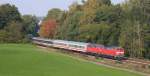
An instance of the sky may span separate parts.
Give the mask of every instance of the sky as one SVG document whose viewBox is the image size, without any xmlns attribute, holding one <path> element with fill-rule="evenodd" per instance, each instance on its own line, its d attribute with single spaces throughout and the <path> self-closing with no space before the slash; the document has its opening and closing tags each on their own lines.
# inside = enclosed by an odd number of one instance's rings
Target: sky
<svg viewBox="0 0 150 76">
<path fill-rule="evenodd" d="M 21 13 L 22 15 L 29 14 L 39 16 L 46 16 L 48 11 L 49 10 L 53 8 L 59 8 L 63 10 L 68 10 L 69 5 L 73 4 L 72 3 L 77 1 L 78 2 L 82 1 L 80 0 L 0 0 L 0 5 L 3 4 L 9 3 L 15 5 Z M 111 0 L 113 4 L 114 3 L 115 4 L 123 2 L 125 0 Z"/>
</svg>

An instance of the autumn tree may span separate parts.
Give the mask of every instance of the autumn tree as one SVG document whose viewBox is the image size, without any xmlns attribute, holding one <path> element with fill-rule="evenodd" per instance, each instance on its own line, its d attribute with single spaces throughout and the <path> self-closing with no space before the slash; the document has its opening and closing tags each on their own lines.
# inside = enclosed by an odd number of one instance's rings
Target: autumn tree
<svg viewBox="0 0 150 76">
<path fill-rule="evenodd" d="M 54 20 L 50 19 L 52 20 L 47 20 L 43 22 L 42 23 L 40 27 L 40 29 L 39 33 L 40 37 L 49 38 L 53 38 L 56 30 L 57 25 L 56 20 Z"/>
</svg>

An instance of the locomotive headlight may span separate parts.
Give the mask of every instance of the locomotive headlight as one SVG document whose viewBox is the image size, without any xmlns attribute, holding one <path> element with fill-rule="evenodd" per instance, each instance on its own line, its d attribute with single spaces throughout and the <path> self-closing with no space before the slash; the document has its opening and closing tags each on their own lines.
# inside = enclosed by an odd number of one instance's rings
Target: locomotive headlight
<svg viewBox="0 0 150 76">
<path fill-rule="evenodd" d="M 116 52 L 116 55 L 120 57 L 123 57 L 124 56 L 124 52 Z"/>
<path fill-rule="evenodd" d="M 121 54 L 121 55 L 125 53 L 123 52 L 116 52 L 118 56 L 119 55 Z"/>
</svg>

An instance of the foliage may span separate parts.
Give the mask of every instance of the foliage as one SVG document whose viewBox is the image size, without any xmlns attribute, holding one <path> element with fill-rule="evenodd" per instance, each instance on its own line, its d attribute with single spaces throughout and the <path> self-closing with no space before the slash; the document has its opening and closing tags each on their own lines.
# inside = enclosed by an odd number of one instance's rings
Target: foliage
<svg viewBox="0 0 150 76">
<path fill-rule="evenodd" d="M 23 29 L 26 34 L 32 34 L 34 36 L 38 36 L 38 32 L 37 34 L 39 26 L 38 25 L 39 20 L 38 20 L 36 16 L 29 15 L 25 15 L 23 16 L 22 17 L 24 26 L 22 27 L 25 29 Z"/>
<path fill-rule="evenodd" d="M 34 36 L 37 35 L 35 29 L 35 28 L 37 24 L 37 22 L 38 22 L 36 17 L 33 17 L 28 15 L 21 17 L 21 16 L 17 8 L 18 7 L 13 6 L 15 5 L 6 4 L 2 4 L 4 5 L 0 5 L 0 43 L 16 43 L 25 42 L 29 41 L 27 39 L 27 34 L 33 34 Z"/>
<path fill-rule="evenodd" d="M 96 16 L 96 11 L 98 11 L 100 7 L 102 7 L 104 5 L 108 5 L 108 7 L 111 3 L 110 0 L 87 0 L 84 4 L 82 8 L 83 8 L 83 14 L 84 12 L 83 17 L 82 15 L 80 21 L 81 19 L 80 23 L 83 24 L 85 24 L 90 23 L 88 24 L 94 23 L 94 20 Z"/>
<path fill-rule="evenodd" d="M 107 46 L 119 46 L 124 48 L 126 53 L 126 56 L 135 57 L 142 58 L 140 57 L 150 58 L 150 32 L 150 24 L 149 19 L 150 21 L 150 17 L 149 10 L 150 12 L 149 0 L 129 0 L 122 4 L 119 4 L 115 5 L 111 4 L 110 0 L 86 0 L 88 1 L 83 0 L 82 2 L 84 2 L 82 4 L 74 3 L 70 6 L 69 11 L 65 12 L 64 16 L 62 16 L 61 21 L 62 22 L 56 22 L 61 24 L 57 27 L 57 34 L 55 34 L 55 38 L 59 39 L 70 40 L 87 42 L 103 44 Z"/>
<path fill-rule="evenodd" d="M 57 8 L 52 8 L 54 9 L 49 10 L 46 18 L 45 17 L 46 21 L 48 19 L 55 19 L 56 21 L 60 21 L 61 18 L 63 14 L 63 10 L 62 12 L 61 10 Z"/>
<path fill-rule="evenodd" d="M 3 5 L 0 5 L 0 29 L 3 29 L 6 25 L 7 27 L 8 23 L 12 21 L 12 20 L 15 21 L 21 21 L 21 17 L 19 12 L 17 8 L 13 5 L 7 4 Z"/>
<path fill-rule="evenodd" d="M 79 33 L 79 21 L 80 17 L 82 14 L 82 12 L 78 11 L 73 13 L 68 14 L 67 18 L 65 19 L 63 24 L 60 28 L 59 26 L 58 29 L 59 27 L 58 34 L 57 38 L 61 39 L 74 40 L 79 40 L 77 37 Z"/>
<path fill-rule="evenodd" d="M 80 35 L 78 36 L 81 41 L 88 42 L 97 43 L 102 44 L 106 44 L 108 40 L 109 33 L 108 33 L 110 29 L 110 26 L 109 25 L 105 23 L 100 23 L 102 24 L 96 24 L 82 25 L 79 30 L 80 30 Z"/>
<path fill-rule="evenodd" d="M 120 45 L 124 47 L 125 49 L 126 47 L 127 52 L 126 52 L 129 56 L 134 57 L 143 57 L 147 56 L 148 57 L 150 56 L 148 51 L 149 50 L 148 47 L 150 46 L 147 46 L 149 39 L 144 38 L 149 36 L 147 35 L 149 34 L 146 29 L 148 29 L 150 27 L 149 22 L 146 21 L 149 20 L 150 17 L 149 16 L 145 10 L 147 9 L 147 6 L 148 0 L 129 0 L 123 7 L 125 14 L 126 17 L 123 19 L 125 19 L 122 25 L 125 24 L 122 30 L 120 31 L 122 32 L 121 35 L 123 36 L 120 36 L 120 40 L 121 44 Z"/>
<path fill-rule="evenodd" d="M 8 24 L 10 26 L 5 27 L 3 31 L 2 29 L 0 32 L 0 42 L 9 42 L 10 43 L 11 42 L 16 43 L 17 42 L 21 42 L 21 41 L 23 38 L 22 28 L 22 24 L 18 22 L 13 22 L 15 21 L 12 22 Z M 13 30 L 12 31 L 12 29 L 13 29 Z"/>
<path fill-rule="evenodd" d="M 53 38 L 55 33 L 55 30 L 57 26 L 56 20 L 47 20 L 45 21 L 41 24 L 39 33 L 40 37 L 51 38 Z"/>
<path fill-rule="evenodd" d="M 4 42 L 3 43 L 7 42 L 11 43 L 10 42 L 16 43 L 17 42 L 21 42 L 24 37 L 24 33 L 23 35 L 22 30 L 23 24 L 21 23 L 22 21 L 21 16 L 17 8 L 13 5 L 7 4 L 3 4 L 5 5 L 1 5 L 0 8 L 0 42 Z"/>
<path fill-rule="evenodd" d="M 49 10 L 48 14 L 44 19 L 40 27 L 40 31 L 39 33 L 41 37 L 60 39 L 67 40 L 79 41 L 102 44 L 108 46 L 119 46 L 124 48 L 126 53 L 126 56 L 142 58 L 142 57 L 150 59 L 150 6 L 150 0 L 128 0 L 125 2 L 121 4 L 116 4 L 118 5 L 111 4 L 111 0 L 82 0 L 82 4 L 74 3 L 70 6 L 68 11 L 63 11 L 57 8 L 56 8 Z M 13 5 L 7 4 L 3 4 L 5 5 L 0 5 L 0 42 L 19 42 L 23 40 L 27 40 L 25 38 L 28 34 L 32 34 L 33 36 L 37 36 L 37 30 L 36 30 L 38 21 L 36 17 L 34 16 L 26 15 L 21 17 L 21 16 L 17 8 Z"/>
</svg>

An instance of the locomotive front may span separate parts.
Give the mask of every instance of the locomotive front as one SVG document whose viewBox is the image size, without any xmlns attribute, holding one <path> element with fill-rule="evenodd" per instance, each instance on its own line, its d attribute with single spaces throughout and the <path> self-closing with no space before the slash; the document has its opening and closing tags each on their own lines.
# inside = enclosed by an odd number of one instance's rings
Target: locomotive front
<svg viewBox="0 0 150 76">
<path fill-rule="evenodd" d="M 125 50 L 123 48 L 119 47 L 113 49 L 116 51 L 116 57 L 124 57 Z"/>
</svg>

